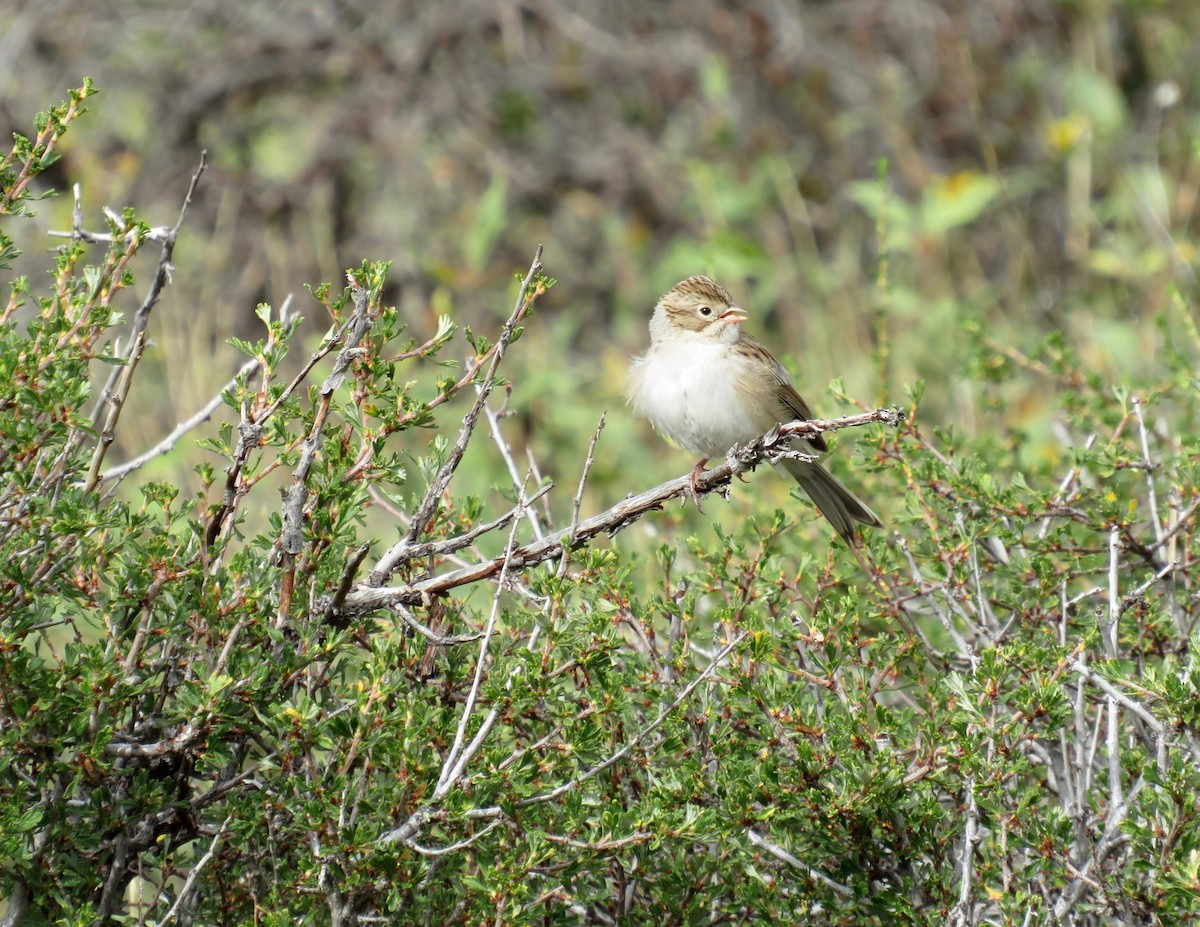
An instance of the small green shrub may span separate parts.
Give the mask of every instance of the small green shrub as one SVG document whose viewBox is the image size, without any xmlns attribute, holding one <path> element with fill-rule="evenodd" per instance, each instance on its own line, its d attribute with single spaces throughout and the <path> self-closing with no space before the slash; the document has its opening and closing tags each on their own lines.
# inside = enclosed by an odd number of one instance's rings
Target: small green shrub
<svg viewBox="0 0 1200 927">
<path fill-rule="evenodd" d="M 767 506 L 730 477 L 771 456 L 761 442 L 705 476 L 705 490 L 732 487 L 736 515 L 716 532 L 660 539 L 649 531 L 677 521 L 657 508 L 686 495 L 686 477 L 650 490 L 629 473 L 627 498 L 591 516 L 582 508 L 589 467 L 620 451 L 599 428 L 567 490 L 548 487 L 504 440 L 505 366 L 550 279 L 535 259 L 496 331 L 412 333 L 384 296 L 387 264 L 363 263 L 343 288 L 312 291 L 330 329 L 313 352 L 296 352 L 297 313 L 261 306 L 262 339 L 234 343 L 248 359 L 219 397 L 153 448 L 121 465 L 108 460 L 143 354 L 181 224 L 152 229 L 129 212 L 110 215 L 105 234 L 75 233 L 57 253 L 49 282 L 14 281 L 0 328 L 0 891 L 9 901 L 2 923 L 1022 924 L 1183 923 L 1200 913 L 1196 637 L 1196 336 L 1183 293 L 1161 321 L 1170 343 L 1159 383 L 1116 391 L 1051 338 L 1030 362 L 1060 390 L 1066 417 L 1057 459 L 1025 460 L 1018 431 L 978 439 L 923 424 L 921 387 L 913 388 L 902 428 L 873 428 L 857 443 L 858 479 L 891 528 L 865 537 L 858 555 L 797 523 L 801 505 Z M 0 162 L 0 214 L 28 212 L 31 184 L 93 89 L 86 84 Z M 139 480 L 146 464 L 223 408 L 233 420 L 203 427 L 202 459 L 188 485 Z M 511 501 L 465 494 L 456 479 L 469 450 Z M 1008 362 L 978 331 L 971 362 L 986 371 Z M 144 267 L 151 281 L 140 304 L 132 295 Z M 839 424 L 891 419 L 875 412 Z"/>
</svg>

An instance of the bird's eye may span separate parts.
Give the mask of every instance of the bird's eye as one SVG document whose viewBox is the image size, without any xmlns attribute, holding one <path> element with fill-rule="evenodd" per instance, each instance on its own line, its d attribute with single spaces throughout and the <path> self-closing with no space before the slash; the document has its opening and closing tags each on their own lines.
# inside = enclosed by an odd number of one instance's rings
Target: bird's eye
<svg viewBox="0 0 1200 927">
<path fill-rule="evenodd" d="M 712 308 L 706 305 L 704 305 L 699 307 L 699 312 L 701 316 L 707 317 L 712 314 Z"/>
</svg>

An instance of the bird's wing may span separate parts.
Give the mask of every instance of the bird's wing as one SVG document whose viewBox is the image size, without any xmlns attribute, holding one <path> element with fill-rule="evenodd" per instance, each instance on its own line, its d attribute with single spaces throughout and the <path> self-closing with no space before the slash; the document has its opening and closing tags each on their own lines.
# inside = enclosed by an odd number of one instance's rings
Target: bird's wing
<svg viewBox="0 0 1200 927">
<path fill-rule="evenodd" d="M 768 386 L 779 404 L 780 422 L 795 420 L 809 420 L 815 417 L 807 403 L 794 387 L 788 372 L 762 343 L 743 332 L 740 340 L 748 354 L 752 355 L 756 360 L 769 362 L 756 364 L 755 368 L 771 378 Z M 817 434 L 806 439 L 813 449 L 823 452 L 829 449 L 823 435 Z"/>
</svg>

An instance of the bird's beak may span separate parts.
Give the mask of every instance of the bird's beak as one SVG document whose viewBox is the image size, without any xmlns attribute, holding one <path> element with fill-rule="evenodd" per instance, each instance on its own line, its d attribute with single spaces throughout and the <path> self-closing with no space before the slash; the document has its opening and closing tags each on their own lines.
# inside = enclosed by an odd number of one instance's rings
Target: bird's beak
<svg viewBox="0 0 1200 927">
<path fill-rule="evenodd" d="M 737 306 L 731 306 L 718 318 L 722 321 L 732 324 L 739 324 L 745 321 L 748 317 L 746 312 L 741 308 Z"/>
</svg>

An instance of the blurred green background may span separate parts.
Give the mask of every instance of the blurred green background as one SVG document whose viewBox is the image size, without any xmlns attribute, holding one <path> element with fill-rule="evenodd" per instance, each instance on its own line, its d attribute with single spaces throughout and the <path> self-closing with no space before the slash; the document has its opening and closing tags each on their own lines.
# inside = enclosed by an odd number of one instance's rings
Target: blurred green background
<svg viewBox="0 0 1200 927">
<path fill-rule="evenodd" d="M 426 2 L 186 3 L 4 0 L 0 15 L 0 124 L 30 133 L 34 115 L 91 74 L 101 90 L 46 183 L 81 182 L 86 227 L 101 227 L 100 207 L 133 205 L 152 225 L 173 223 L 202 147 L 211 161 L 176 251 L 174 282 L 150 326 L 155 345 L 122 425 L 125 455 L 144 449 L 213 394 L 240 363 L 228 336 L 258 337 L 254 305 L 294 296 L 314 345 L 327 324 L 304 284 L 342 280 L 342 269 L 372 257 L 395 261 L 390 291 L 420 341 L 433 334 L 439 313 L 493 334 L 538 243 L 544 243 L 546 270 L 559 280 L 505 364 L 515 387 L 507 435 L 519 451 L 529 443 L 547 474 L 572 487 L 601 410 L 610 410 L 588 508 L 687 470 L 692 461 L 659 441 L 623 407 L 624 367 L 646 343 L 645 321 L 657 296 L 685 274 L 715 274 L 753 314 L 750 327 L 785 357 L 818 415 L 834 416 L 862 405 L 906 403 L 906 389 L 923 379 L 922 424 L 993 435 L 1015 468 L 1053 467 L 1076 435 L 1057 399 L 1060 360 L 1071 355 L 1108 382 L 1152 389 L 1159 356 L 1184 318 L 1171 290 L 1194 291 L 1200 166 L 1200 3 L 1041 0 L 793 2 L 486 0 Z M 70 227 L 70 195 L 42 203 L 38 220 L 17 231 L 27 252 L 18 270 L 41 275 L 50 230 Z M 486 450 L 472 449 L 475 486 L 508 482 Z M 870 475 L 860 472 L 850 482 L 870 499 Z M 467 346 L 457 339 L 443 357 L 462 358 Z"/>
</svg>

